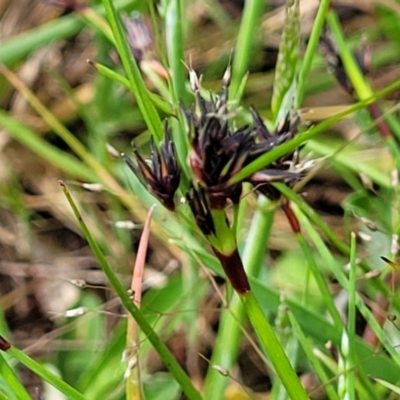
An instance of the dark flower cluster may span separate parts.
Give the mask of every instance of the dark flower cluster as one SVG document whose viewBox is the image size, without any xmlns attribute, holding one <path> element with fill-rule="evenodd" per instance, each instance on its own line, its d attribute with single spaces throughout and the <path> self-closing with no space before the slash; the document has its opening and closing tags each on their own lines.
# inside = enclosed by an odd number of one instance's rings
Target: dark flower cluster
<svg viewBox="0 0 400 400">
<path fill-rule="evenodd" d="M 187 160 L 190 172 L 189 187 L 185 196 L 197 225 L 208 240 L 214 253 L 219 260 L 231 284 L 238 293 L 244 294 L 251 289 L 240 258 L 236 242 L 235 217 L 242 192 L 243 182 L 249 182 L 260 192 L 274 200 L 279 198 L 280 194 L 271 183 L 279 181 L 291 185 L 302 177 L 297 167 L 297 152 L 293 152 L 282 157 L 269 165 L 248 176 L 242 181 L 236 182 L 232 178 L 245 167 L 262 155 L 289 140 L 297 133 L 299 118 L 286 117 L 273 132 L 269 131 L 255 109 L 251 109 L 252 124 L 239 127 L 234 126 L 228 100 L 228 91 L 230 80 L 230 67 L 224 75 L 221 93 L 206 100 L 202 95 L 199 81 L 194 71 L 190 71 L 190 82 L 195 98 L 195 103 L 190 110 L 182 107 L 187 121 L 190 146 Z M 152 140 L 151 145 L 151 156 L 149 162 L 145 161 L 135 148 L 134 152 L 136 161 L 125 158 L 129 166 L 138 176 L 141 181 L 160 201 L 168 210 L 175 211 L 175 196 L 179 186 L 182 172 L 177 160 L 177 155 L 167 125 L 164 126 L 164 141 L 158 147 Z M 225 208 L 232 203 L 234 212 L 233 222 L 229 221 Z M 291 217 L 290 208 L 282 202 L 283 210 Z"/>
<path fill-rule="evenodd" d="M 196 100 L 192 109 L 183 109 L 186 116 L 191 147 L 188 158 L 188 162 L 192 175 L 192 186 L 186 197 L 198 224 L 205 235 L 215 233 L 210 210 L 223 210 L 229 202 L 238 205 L 242 191 L 242 183 L 246 181 L 254 185 L 259 192 L 274 200 L 279 198 L 280 194 L 270 183 L 278 181 L 291 184 L 300 179 L 302 173 L 296 172 L 293 168 L 297 161 L 296 153 L 288 154 L 265 168 L 246 178 L 243 182 L 230 183 L 231 178 L 247 165 L 260 156 L 292 138 L 297 132 L 299 121 L 298 117 L 291 119 L 288 115 L 273 132 L 269 131 L 255 109 L 251 109 L 253 123 L 235 129 L 232 125 L 232 115 L 229 109 L 228 98 L 228 91 L 230 80 L 230 67 L 224 75 L 220 94 L 207 100 L 200 94 L 200 83 L 194 72 L 190 70 L 191 85 Z M 151 146 L 152 150 L 150 166 L 135 149 L 136 165 L 130 159 L 126 159 L 130 167 L 141 179 L 143 184 L 147 185 L 155 196 L 170 210 L 174 210 L 175 206 L 174 197 L 179 185 L 180 171 L 176 155 L 175 147 L 170 138 L 167 126 L 165 126 L 165 137 L 158 150 L 153 141 Z"/>
</svg>

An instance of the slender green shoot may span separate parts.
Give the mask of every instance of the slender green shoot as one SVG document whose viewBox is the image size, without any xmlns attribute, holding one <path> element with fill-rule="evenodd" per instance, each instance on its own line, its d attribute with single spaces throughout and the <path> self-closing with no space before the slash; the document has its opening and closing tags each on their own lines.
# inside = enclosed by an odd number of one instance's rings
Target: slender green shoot
<svg viewBox="0 0 400 400">
<path fill-rule="evenodd" d="M 124 27 L 112 1 L 110 0 L 103 0 L 103 4 L 106 11 L 107 18 L 114 36 L 118 52 L 121 58 L 128 79 L 130 83 L 130 87 L 135 96 L 140 110 L 148 128 L 154 137 L 159 143 L 162 139 L 163 135 L 162 123 L 159 116 L 152 103 L 147 89 L 143 80 L 138 66 L 133 56 L 128 44 Z"/>
<path fill-rule="evenodd" d="M 169 370 L 173 375 L 189 399 L 199 400 L 202 398 L 199 392 L 194 388 L 193 384 L 164 343 L 162 342 L 141 312 L 131 299 L 111 268 L 102 252 L 87 227 L 76 205 L 64 183 L 60 182 L 61 187 L 70 205 L 86 239 L 107 278 L 123 304 L 136 321 L 141 330 L 152 344 Z"/>
<path fill-rule="evenodd" d="M 240 86 L 248 70 L 250 60 L 253 54 L 254 48 L 254 38 L 266 3 L 262 0 L 246 0 L 245 3 L 235 49 L 232 72 L 231 93 L 231 99 L 233 100 L 239 101 Z"/>
<path fill-rule="evenodd" d="M 10 366 L 2 354 L 0 352 L 0 374 L 14 394 L 21 400 L 31 400 L 30 396 L 22 384 L 14 371 Z M 7 398 L 9 397 L 4 397 Z"/>
<path fill-rule="evenodd" d="M 309 398 L 293 368 L 290 363 L 288 358 L 284 351 L 273 330 L 260 307 L 252 291 L 250 291 L 240 296 L 244 306 L 247 315 L 252 324 L 263 347 L 276 371 L 277 375 L 286 389 L 289 397 L 298 400 L 308 400 Z"/>
</svg>

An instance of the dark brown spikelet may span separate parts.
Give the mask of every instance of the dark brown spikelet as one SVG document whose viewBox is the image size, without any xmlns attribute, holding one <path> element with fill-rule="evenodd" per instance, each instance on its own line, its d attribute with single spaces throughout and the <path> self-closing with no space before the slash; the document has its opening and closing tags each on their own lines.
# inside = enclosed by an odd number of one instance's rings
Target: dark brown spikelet
<svg viewBox="0 0 400 400">
<path fill-rule="evenodd" d="M 134 149 L 136 164 L 129 158 L 124 155 L 124 158 L 130 168 L 138 177 L 144 185 L 148 187 L 164 206 L 171 211 L 175 211 L 175 204 L 174 197 L 179 186 L 181 173 L 177 158 L 175 146 L 171 139 L 167 125 L 165 123 L 164 130 L 164 139 L 160 146 L 160 149 L 157 148 L 153 140 L 151 140 L 151 154 L 150 161 L 151 165 L 142 157 L 136 149 Z"/>
</svg>

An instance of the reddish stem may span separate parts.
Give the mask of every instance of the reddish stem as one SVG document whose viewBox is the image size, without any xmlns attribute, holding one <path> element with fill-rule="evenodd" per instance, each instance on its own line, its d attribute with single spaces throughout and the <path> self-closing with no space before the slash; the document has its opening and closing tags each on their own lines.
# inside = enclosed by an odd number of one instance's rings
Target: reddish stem
<svg viewBox="0 0 400 400">
<path fill-rule="evenodd" d="M 290 206 L 290 204 L 289 200 L 285 198 L 282 202 L 281 207 L 285 214 L 290 224 L 292 229 L 295 234 L 300 233 L 301 233 L 301 229 L 300 224 L 296 216 Z"/>
<path fill-rule="evenodd" d="M 11 347 L 11 345 L 4 337 L 0 335 L 0 350 L 2 351 L 6 351 L 10 349 Z"/>
<path fill-rule="evenodd" d="M 237 249 L 233 250 L 235 251 L 229 255 L 225 255 L 219 252 L 214 248 L 213 249 L 214 253 L 220 262 L 224 270 L 226 275 L 233 287 L 236 292 L 243 295 L 251 290 L 251 288 L 245 272 L 243 264 Z"/>
<path fill-rule="evenodd" d="M 379 131 L 381 135 L 384 139 L 389 139 L 392 137 L 392 133 L 388 125 L 385 121 L 382 120 L 382 112 L 377 103 L 372 103 L 367 106 L 368 111 L 370 114 L 371 118 L 375 121 L 376 121 L 376 126 Z"/>
</svg>

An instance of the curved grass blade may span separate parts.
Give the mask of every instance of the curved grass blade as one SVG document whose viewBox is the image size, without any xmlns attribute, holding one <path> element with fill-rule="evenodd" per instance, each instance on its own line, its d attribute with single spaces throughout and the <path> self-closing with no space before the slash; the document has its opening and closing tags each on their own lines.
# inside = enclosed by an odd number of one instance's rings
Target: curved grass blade
<svg viewBox="0 0 400 400">
<path fill-rule="evenodd" d="M 22 384 L 13 370 L 9 365 L 1 353 L 0 356 L 0 374 L 2 378 L 7 383 L 9 388 L 13 391 L 13 394 L 17 396 L 18 399 L 23 400 L 31 400 L 30 396 Z M 4 398 L 8 399 L 8 396 L 4 397 Z"/>
<path fill-rule="evenodd" d="M 28 356 L 20 350 L 13 346 L 0 336 L 1 350 L 5 351 L 26 367 L 44 380 L 49 383 L 56 388 L 61 392 L 70 398 L 78 400 L 87 400 L 83 395 L 60 378 L 49 371 L 44 367 L 40 364 Z M 26 397 L 21 397 L 21 399 L 30 399 L 30 396 Z"/>
<path fill-rule="evenodd" d="M 122 61 L 128 79 L 130 83 L 130 88 L 136 98 L 140 110 L 148 128 L 158 143 L 163 139 L 163 132 L 161 120 L 150 99 L 149 94 L 142 77 L 138 66 L 133 56 L 128 43 L 123 25 L 112 1 L 113 0 L 103 0 L 103 3 L 109 23 L 115 39 L 117 49 Z"/>
<path fill-rule="evenodd" d="M 235 49 L 235 53 L 232 68 L 231 94 L 230 98 L 238 101 L 241 93 L 240 88 L 243 80 L 247 72 L 250 59 L 254 50 L 254 37 L 266 2 L 262 0 L 246 0 L 243 12 Z"/>
<path fill-rule="evenodd" d="M 77 207 L 64 183 L 60 182 L 61 187 L 78 221 L 84 235 L 89 245 L 97 259 L 102 269 L 116 293 L 120 297 L 121 301 L 127 310 L 134 318 L 142 331 L 152 344 L 169 370 L 178 382 L 189 399 L 198 400 L 202 399 L 201 395 L 194 387 L 190 379 L 183 370 L 167 347 L 156 334 L 152 327 L 150 326 L 138 307 L 133 302 L 107 262 L 105 257 L 89 231 Z"/>
</svg>

